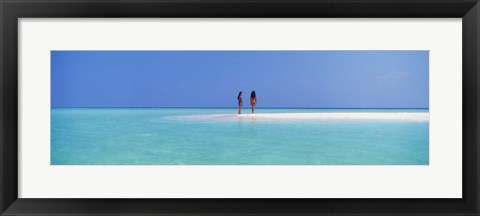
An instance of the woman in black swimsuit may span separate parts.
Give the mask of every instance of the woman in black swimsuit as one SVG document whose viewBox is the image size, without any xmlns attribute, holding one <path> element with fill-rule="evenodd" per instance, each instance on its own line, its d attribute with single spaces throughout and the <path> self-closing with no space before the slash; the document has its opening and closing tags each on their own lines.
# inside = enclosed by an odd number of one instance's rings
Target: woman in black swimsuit
<svg viewBox="0 0 480 216">
<path fill-rule="evenodd" d="M 240 91 L 237 97 L 239 109 L 238 107 L 238 112 L 239 116 L 241 114 L 241 110 L 243 105 L 242 95 L 242 91 Z"/>
</svg>

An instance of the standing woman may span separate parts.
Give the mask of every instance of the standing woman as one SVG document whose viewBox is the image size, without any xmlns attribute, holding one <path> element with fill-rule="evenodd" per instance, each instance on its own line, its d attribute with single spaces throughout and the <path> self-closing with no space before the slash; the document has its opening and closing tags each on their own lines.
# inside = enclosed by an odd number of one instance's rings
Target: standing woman
<svg viewBox="0 0 480 216">
<path fill-rule="evenodd" d="M 237 97 L 239 109 L 238 107 L 238 112 L 239 116 L 241 114 L 241 110 L 243 105 L 242 95 L 242 91 L 240 91 Z"/>
<path fill-rule="evenodd" d="M 254 113 L 255 108 L 257 101 L 257 99 L 255 91 L 253 91 L 251 92 L 250 101 L 252 109 L 252 113 Z"/>
</svg>

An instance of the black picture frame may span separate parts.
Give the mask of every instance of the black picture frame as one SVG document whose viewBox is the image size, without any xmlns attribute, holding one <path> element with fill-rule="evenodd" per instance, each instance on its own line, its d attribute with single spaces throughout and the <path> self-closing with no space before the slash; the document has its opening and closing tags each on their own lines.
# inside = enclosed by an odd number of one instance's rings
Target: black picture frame
<svg viewBox="0 0 480 216">
<path fill-rule="evenodd" d="M 478 0 L 220 0 L 119 0 L 115 1 L 105 0 L 0 0 L 1 37 L 0 80 L 0 205 L 1 215 L 479 215 L 479 147 L 478 130 L 479 97 L 480 7 Z M 462 59 L 463 150 L 462 185 L 463 198 L 459 199 L 28 199 L 18 198 L 18 67 L 18 18 L 73 17 L 107 18 L 128 17 L 212 17 L 216 18 L 235 17 L 277 18 L 284 17 L 370 17 L 374 18 L 393 17 L 432 18 L 455 17 L 462 18 Z"/>
</svg>

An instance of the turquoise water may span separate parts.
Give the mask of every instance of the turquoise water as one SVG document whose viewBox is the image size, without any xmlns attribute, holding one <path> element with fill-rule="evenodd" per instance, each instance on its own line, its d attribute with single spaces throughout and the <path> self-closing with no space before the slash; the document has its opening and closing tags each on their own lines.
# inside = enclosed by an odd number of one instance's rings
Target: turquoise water
<svg viewBox="0 0 480 216">
<path fill-rule="evenodd" d="M 236 113 L 236 109 L 133 108 L 69 108 L 51 110 L 51 165 L 58 165 L 429 165 L 429 122 L 401 121 L 363 121 L 359 120 L 339 121 L 284 121 L 280 122 L 258 121 L 202 121 L 176 118 L 180 116 Z M 428 112 L 428 110 L 366 110 L 350 109 L 346 110 L 334 109 L 257 109 L 257 113 L 351 112 Z M 245 108 L 243 112 L 248 113 L 249 109 Z"/>
</svg>

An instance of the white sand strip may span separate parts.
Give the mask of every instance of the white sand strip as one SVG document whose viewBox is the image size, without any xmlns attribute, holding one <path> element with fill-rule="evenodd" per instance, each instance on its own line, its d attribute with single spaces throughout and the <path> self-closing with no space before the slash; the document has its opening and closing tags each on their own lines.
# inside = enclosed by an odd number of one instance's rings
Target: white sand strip
<svg viewBox="0 0 480 216">
<path fill-rule="evenodd" d="M 323 113 L 269 113 L 247 114 L 235 115 L 237 114 L 221 114 L 199 115 L 195 115 L 177 116 L 178 119 L 189 120 L 201 120 L 224 121 L 244 121 L 242 120 L 250 121 L 293 121 L 297 120 L 301 121 L 312 120 L 383 120 L 406 121 L 429 121 L 429 113 L 407 112 L 348 112 L 327 112 Z"/>
</svg>

